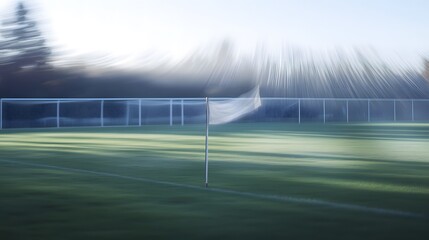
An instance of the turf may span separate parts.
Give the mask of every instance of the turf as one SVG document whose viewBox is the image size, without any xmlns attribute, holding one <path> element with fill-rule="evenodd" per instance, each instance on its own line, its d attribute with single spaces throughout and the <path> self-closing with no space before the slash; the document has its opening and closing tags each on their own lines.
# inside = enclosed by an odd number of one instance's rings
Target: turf
<svg viewBox="0 0 429 240">
<path fill-rule="evenodd" d="M 429 239 L 429 124 L 325 124 L 304 124 L 258 123 L 254 124 L 231 124 L 211 127 L 209 141 L 210 171 L 209 176 L 210 188 L 223 191 L 207 191 L 202 188 L 204 181 L 204 126 L 150 126 L 127 128 L 94 128 L 19 130 L 1 130 L 0 138 L 0 239 L 242 239 Z M 416 214 L 424 217 L 409 217 L 314 204 L 280 200 L 263 196 L 289 197 L 392 210 Z"/>
</svg>

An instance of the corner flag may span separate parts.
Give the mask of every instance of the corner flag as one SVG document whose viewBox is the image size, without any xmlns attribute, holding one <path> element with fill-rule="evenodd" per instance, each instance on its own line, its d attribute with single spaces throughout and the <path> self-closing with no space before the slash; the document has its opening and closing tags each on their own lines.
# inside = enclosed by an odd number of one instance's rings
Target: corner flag
<svg viewBox="0 0 429 240">
<path fill-rule="evenodd" d="M 259 90 L 259 85 L 250 91 L 241 95 L 237 98 L 232 99 L 228 100 L 218 101 L 210 101 L 208 97 L 206 99 L 206 125 L 205 148 L 205 186 L 208 187 L 208 139 L 209 125 L 215 125 L 227 123 L 235 120 L 240 118 L 257 109 L 261 106 L 261 102 Z"/>
</svg>

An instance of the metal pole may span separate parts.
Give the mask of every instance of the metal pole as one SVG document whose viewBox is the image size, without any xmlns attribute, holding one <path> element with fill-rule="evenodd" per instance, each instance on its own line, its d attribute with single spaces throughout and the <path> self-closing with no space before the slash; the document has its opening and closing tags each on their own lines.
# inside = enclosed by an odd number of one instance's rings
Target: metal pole
<svg viewBox="0 0 429 240">
<path fill-rule="evenodd" d="M 58 100 L 57 103 L 57 128 L 61 127 L 60 126 L 60 100 Z"/>
<path fill-rule="evenodd" d="M 209 100 L 207 96 L 206 99 L 206 127 L 205 144 L 205 186 L 207 189 L 208 185 L 208 143 L 209 125 L 209 115 L 210 117 L 209 108 Z"/>
<path fill-rule="evenodd" d="M 3 99 L 0 99 L 0 129 L 3 129 Z"/>
<path fill-rule="evenodd" d="M 367 109 L 368 107 L 368 112 L 367 116 L 368 118 L 368 122 L 370 122 L 370 101 L 368 98 L 368 104 Z"/>
<path fill-rule="evenodd" d="M 346 113 L 347 123 L 349 123 L 349 102 L 350 101 L 346 100 Z"/>
<path fill-rule="evenodd" d="M 174 125 L 173 124 L 173 110 L 172 101 L 174 100 L 170 99 L 170 126 Z"/>
<path fill-rule="evenodd" d="M 299 99 L 298 102 L 298 108 L 299 106 L 298 113 L 298 120 L 300 125 L 301 121 L 301 99 Z"/>
<path fill-rule="evenodd" d="M 100 113 L 100 119 L 101 127 L 105 126 L 104 125 L 104 100 L 101 100 L 101 104 L 100 108 L 101 106 Z"/>
<path fill-rule="evenodd" d="M 323 119 L 325 125 L 326 122 L 326 101 L 324 98 L 323 103 Z"/>
<path fill-rule="evenodd" d="M 130 116 L 130 111 L 129 102 L 127 99 L 126 104 L 126 120 L 125 118 L 126 122 L 126 126 L 129 126 Z"/>
<path fill-rule="evenodd" d="M 393 111 L 394 109 L 393 113 L 394 117 L 394 122 L 396 122 L 396 100 L 394 100 L 393 103 Z"/>
<path fill-rule="evenodd" d="M 412 100 L 411 104 L 412 104 L 411 108 L 412 114 L 412 121 L 415 121 L 414 112 L 414 100 Z"/>
<path fill-rule="evenodd" d="M 181 103 L 181 124 L 183 127 L 184 123 L 184 101 L 182 98 Z"/>
<path fill-rule="evenodd" d="M 139 126 L 141 126 L 141 102 L 142 102 L 140 98 L 139 100 Z"/>
</svg>

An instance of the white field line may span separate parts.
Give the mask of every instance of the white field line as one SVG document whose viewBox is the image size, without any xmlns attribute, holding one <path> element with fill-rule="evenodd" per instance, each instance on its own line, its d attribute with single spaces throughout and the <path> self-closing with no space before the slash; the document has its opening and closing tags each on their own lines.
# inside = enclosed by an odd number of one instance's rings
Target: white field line
<svg viewBox="0 0 429 240">
<path fill-rule="evenodd" d="M 85 174 L 119 178 L 124 179 L 168 186 L 191 189 L 202 191 L 213 192 L 234 195 L 246 197 L 276 201 L 310 205 L 327 207 L 337 209 L 341 209 L 385 215 L 416 218 L 428 218 L 427 215 L 418 213 L 403 211 L 382 208 L 370 207 L 360 205 L 343 203 L 334 202 L 316 199 L 274 195 L 253 193 L 217 188 L 207 188 L 199 186 L 156 180 L 138 177 L 134 177 L 104 172 L 95 171 L 80 169 L 41 164 L 9 160 L 0 160 L 0 162 L 13 164 L 31 166 L 41 168 L 47 168 L 79 173 Z"/>
</svg>

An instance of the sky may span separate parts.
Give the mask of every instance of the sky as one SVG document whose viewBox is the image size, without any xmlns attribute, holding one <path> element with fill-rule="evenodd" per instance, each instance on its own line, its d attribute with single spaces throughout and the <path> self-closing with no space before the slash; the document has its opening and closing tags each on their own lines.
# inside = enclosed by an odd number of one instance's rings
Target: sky
<svg viewBox="0 0 429 240">
<path fill-rule="evenodd" d="M 272 52 L 279 52 L 282 48 L 295 47 L 320 51 L 339 48 L 372 48 L 378 51 L 417 59 L 423 57 L 429 56 L 429 18 L 426 13 L 429 8 L 429 1 L 423 0 L 240 0 L 29 0 L 28 5 L 34 8 L 43 29 L 51 43 L 65 53 L 77 55 L 91 53 L 108 54 L 114 56 L 140 56 L 151 53 L 160 53 L 179 59 L 202 47 L 214 45 L 226 39 L 232 42 L 237 51 L 250 54 L 257 48 L 262 46 Z M 14 8 L 15 0 L 0 0 L 0 13 L 4 13 Z"/>
</svg>

